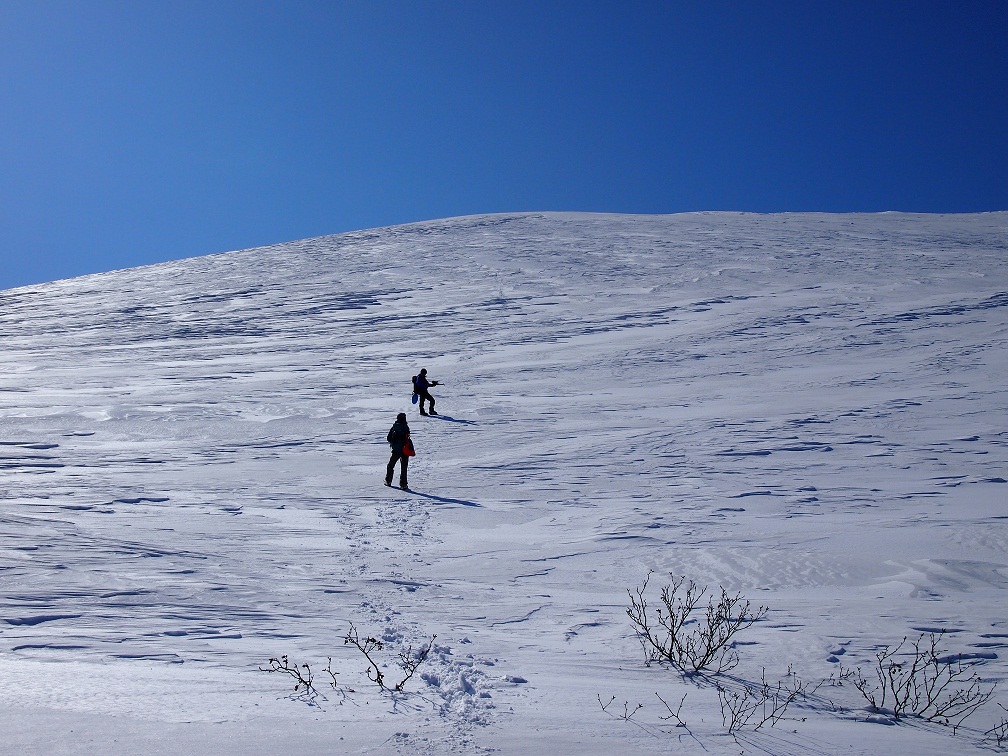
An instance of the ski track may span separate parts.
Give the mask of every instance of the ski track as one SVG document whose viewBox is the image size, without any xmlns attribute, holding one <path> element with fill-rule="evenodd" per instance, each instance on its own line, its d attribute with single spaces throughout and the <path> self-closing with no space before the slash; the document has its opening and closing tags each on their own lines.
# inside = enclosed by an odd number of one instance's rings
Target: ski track
<svg viewBox="0 0 1008 756">
<path fill-rule="evenodd" d="M 377 752 L 536 751 L 519 733 L 534 730 L 561 752 L 664 752 L 672 742 L 691 752 L 733 752 L 706 691 L 688 693 L 702 739 L 662 730 L 654 708 L 646 728 L 615 722 L 600 711 L 595 697 L 649 697 L 678 683 L 644 668 L 625 614 L 628 588 L 674 573 L 739 592 L 771 610 L 747 638 L 745 675 L 793 664 L 819 679 L 915 632 L 947 630 L 959 650 L 983 660 L 984 679 L 1004 681 L 1008 571 L 1008 383 L 1008 216 L 698 214 L 654 217 L 535 214 L 463 218 L 327 237 L 0 292 L 0 538 L 0 665 L 9 680 L 43 679 L 37 687 L 8 685 L 6 704 L 199 722 L 243 720 L 254 702 L 281 719 L 304 704 L 282 697 L 283 682 L 256 669 L 284 652 L 322 668 L 331 655 L 343 682 L 366 697 L 365 665 L 342 646 L 349 623 L 397 648 L 437 640 L 408 697 L 357 717 L 384 738 Z M 414 494 L 382 487 L 386 432 L 397 411 L 408 411 L 418 454 L 409 467 Z M 833 722 L 816 730 L 748 734 L 750 748 L 771 753 L 831 753 L 848 735 Z M 431 370 L 441 417 L 419 418 L 409 401 L 408 380 L 421 365 Z M 927 754 L 980 742 L 915 730 L 896 745 Z M 220 678 L 234 694 L 208 694 L 201 710 L 183 699 Z M 319 718 L 354 719 L 331 688 Z M 143 684 L 163 687 L 163 698 L 135 694 Z M 126 690 L 132 703 L 115 705 L 113 692 Z"/>
</svg>

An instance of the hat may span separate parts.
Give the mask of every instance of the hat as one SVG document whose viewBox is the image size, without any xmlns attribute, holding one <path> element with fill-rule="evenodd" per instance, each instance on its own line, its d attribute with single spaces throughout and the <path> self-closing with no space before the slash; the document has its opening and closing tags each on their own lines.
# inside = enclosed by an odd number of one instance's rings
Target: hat
<svg viewBox="0 0 1008 756">
<path fill-rule="evenodd" d="M 422 368 L 420 372 L 421 375 L 426 375 L 427 371 L 426 368 Z"/>
<path fill-rule="evenodd" d="M 403 421 L 407 420 L 407 415 L 404 413 L 399 413 L 397 416 L 397 421 Z"/>
</svg>

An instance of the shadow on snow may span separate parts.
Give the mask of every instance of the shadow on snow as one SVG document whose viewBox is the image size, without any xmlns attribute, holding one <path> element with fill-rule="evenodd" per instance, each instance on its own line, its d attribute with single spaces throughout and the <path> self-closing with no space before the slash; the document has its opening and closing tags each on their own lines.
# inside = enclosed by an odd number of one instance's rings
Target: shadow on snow
<svg viewBox="0 0 1008 756">
<path fill-rule="evenodd" d="M 481 507 L 482 505 L 474 502 L 446 497 L 439 496 L 427 493 L 423 493 L 410 489 L 408 492 L 420 497 L 427 498 L 439 503 L 452 504 L 460 505 L 470 507 Z"/>
<path fill-rule="evenodd" d="M 441 414 L 430 416 L 436 419 L 440 419 L 446 421 L 461 424 L 476 424 L 475 421 L 459 419 L 453 418 L 453 417 Z"/>
</svg>

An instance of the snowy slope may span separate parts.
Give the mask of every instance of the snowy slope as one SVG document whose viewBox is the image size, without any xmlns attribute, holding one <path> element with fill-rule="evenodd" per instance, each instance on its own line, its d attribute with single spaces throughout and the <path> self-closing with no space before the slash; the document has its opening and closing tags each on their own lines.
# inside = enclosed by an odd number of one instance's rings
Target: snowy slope
<svg viewBox="0 0 1008 756">
<path fill-rule="evenodd" d="M 994 743 L 982 733 L 1004 718 L 1008 678 L 1008 216 L 718 214 L 663 216 L 540 214 L 467 217 L 322 238 L 0 292 L 0 530 L 0 718 L 11 753 L 278 753 L 301 747 L 311 752 L 694 753 L 944 753 L 978 751 Z M 842 667 L 869 669 L 879 646 L 944 628 L 949 649 L 977 660 L 984 680 L 1001 682 L 993 700 L 953 736 L 940 725 L 865 723 L 864 700 L 851 685 L 826 685 L 774 727 L 727 735 L 716 691 L 644 662 L 626 612 L 628 593 L 653 570 L 655 586 L 671 573 L 743 593 L 770 612 L 740 638 L 738 680 L 780 679 L 791 665 L 806 680 L 835 679 Z M 400 697 L 381 693 L 367 680 L 364 657 L 342 642 L 349 625 L 388 642 L 381 656 L 393 678 L 395 653 L 437 637 L 432 653 Z M 410 469 L 411 494 L 383 487 L 387 429 L 398 411 L 408 411 L 418 454 Z M 287 679 L 258 669 L 281 653 L 313 666 L 320 695 L 311 702 L 292 694 Z M 441 418 L 420 418 L 410 400 L 410 376 L 425 365 L 434 379 Z M 644 706 L 627 722 L 599 705 L 612 699 Z M 685 728 L 674 727 L 656 694 L 681 707 Z M 328 656 L 344 692 L 326 683 Z"/>
</svg>

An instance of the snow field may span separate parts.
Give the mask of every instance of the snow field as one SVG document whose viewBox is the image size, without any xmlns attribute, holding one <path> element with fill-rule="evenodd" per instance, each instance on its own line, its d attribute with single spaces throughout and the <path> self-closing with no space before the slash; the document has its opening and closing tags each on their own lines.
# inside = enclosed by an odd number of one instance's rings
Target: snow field
<svg viewBox="0 0 1008 756">
<path fill-rule="evenodd" d="M 655 217 L 542 214 L 463 218 L 336 236 L 0 292 L 0 467 L 3 471 L 0 656 L 6 726 L 23 752 L 278 752 L 278 745 L 377 752 L 736 753 L 942 753 L 981 750 L 998 708 L 979 714 L 954 739 L 940 726 L 865 724 L 862 698 L 849 686 L 826 686 L 775 728 L 728 736 L 714 689 L 685 683 L 666 669 L 646 668 L 627 616 L 627 589 L 672 573 L 742 593 L 770 613 L 740 638 L 740 680 L 795 670 L 811 681 L 870 664 L 879 645 L 944 628 L 949 646 L 978 660 L 985 680 L 1003 680 L 1008 575 L 1006 375 L 1008 216 L 700 215 Z M 381 695 L 365 677 L 366 662 L 341 642 L 349 623 L 383 640 L 391 678 L 396 651 L 438 638 L 404 696 Z M 321 672 L 330 656 L 346 695 L 323 685 L 312 707 L 259 667 L 282 653 Z M 413 494 L 384 488 L 385 433 L 398 411 L 408 411 L 418 453 L 409 470 Z M 424 365 L 442 385 L 434 390 L 442 417 L 420 418 L 409 401 L 409 377 Z M 645 706 L 627 723 L 601 709 L 612 697 Z M 682 707 L 688 728 L 674 728 L 655 694 Z"/>
</svg>

